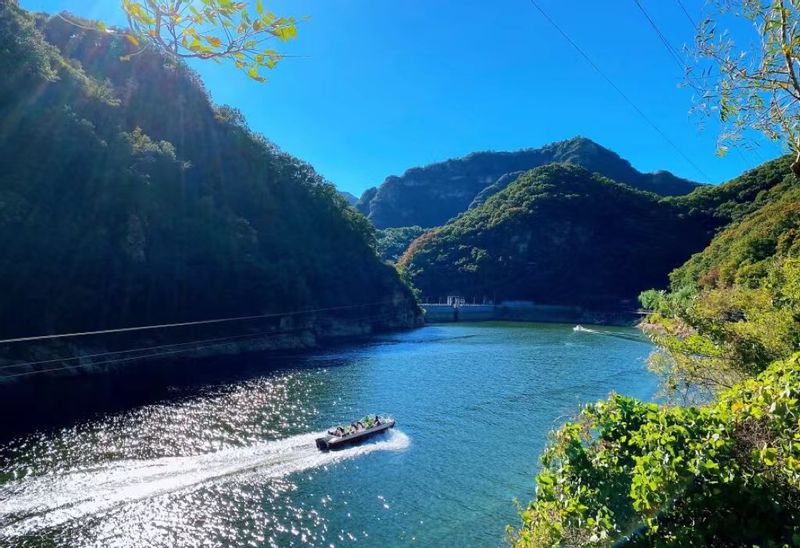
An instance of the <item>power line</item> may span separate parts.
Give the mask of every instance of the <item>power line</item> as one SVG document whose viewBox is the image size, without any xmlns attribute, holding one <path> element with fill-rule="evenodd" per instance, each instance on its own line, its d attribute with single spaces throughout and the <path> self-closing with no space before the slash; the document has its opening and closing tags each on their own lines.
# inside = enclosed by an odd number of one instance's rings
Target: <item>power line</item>
<svg viewBox="0 0 800 548">
<path fill-rule="evenodd" d="M 252 338 L 257 338 L 268 335 L 265 333 L 219 339 L 221 340 L 215 344 L 211 344 L 182 349 L 144 355 L 134 356 L 91 363 L 91 367 L 96 367 L 131 361 L 149 359 L 168 355 L 172 355 L 193 350 L 197 350 L 219 346 L 235 339 L 247 337 Z M 42 369 L 0 376 L 1 380 L 46 373 L 78 369 L 86 367 L 84 364 L 75 364 L 71 365 L 63 364 L 61 366 L 48 369 Z M 12 368 L 16 368 L 27 367 L 40 362 L 30 362 L 28 363 L 11 364 L 5 367 Z M 68 358 L 63 358 L 64 361 L 83 358 L 85 356 L 75 356 Z M 133 352 L 138 350 L 130 350 Z"/>
<path fill-rule="evenodd" d="M 683 159 L 707 180 L 710 179 L 706 173 L 681 150 L 615 83 L 610 77 L 605 74 L 591 58 L 539 5 L 535 0 L 530 0 L 532 4 L 540 13 L 585 60 L 637 113 L 640 117 L 668 143 Z"/>
<path fill-rule="evenodd" d="M 691 73 L 687 65 L 678 50 L 674 47 L 666 36 L 661 30 L 655 21 L 645 9 L 640 0 L 634 0 L 635 4 L 644 16 L 657 36 L 664 46 L 667 51 L 678 66 L 684 76 L 684 81 L 701 96 L 705 93 L 691 77 Z"/>
<path fill-rule="evenodd" d="M 645 9 L 639 0 L 634 0 L 636 5 L 642 13 L 672 58 L 678 65 L 682 72 L 686 73 L 686 66 L 682 59 L 675 48 L 671 44 L 654 20 Z"/>
<path fill-rule="evenodd" d="M 82 332 L 24 337 L 0 340 L 0 344 L 5 344 L 61 338 L 71 338 L 103 334 L 109 334 L 192 326 L 205 325 L 286 316 L 292 316 L 318 312 L 349 309 L 390 303 L 391 299 L 371 303 L 303 310 L 299 311 L 225 318 L 186 322 L 144 326 L 130 327 Z"/>
<path fill-rule="evenodd" d="M 90 354 L 79 354 L 71 356 L 28 362 L 24 362 L 12 363 L 0 366 L 0 370 L 13 369 L 21 367 L 27 367 L 46 364 L 64 362 L 72 360 L 95 358 L 124 354 L 149 351 L 167 348 L 172 348 L 189 345 L 231 340 L 246 337 L 264 335 L 277 332 L 266 331 L 259 333 L 251 333 L 242 335 L 219 337 L 209 339 L 195 340 L 179 343 L 171 343 L 160 345 L 105 352 Z"/>
<path fill-rule="evenodd" d="M 691 16 L 681 0 L 676 0 L 679 6 L 693 27 L 696 31 L 699 30 L 699 27 Z"/>
<path fill-rule="evenodd" d="M 695 32 L 699 35 L 702 32 L 700 28 L 685 6 L 682 0 L 675 0 L 683 13 Z M 733 146 L 746 168 L 750 164 L 742 152 L 740 146 Z M 756 148 L 746 148 L 747 151 L 755 156 L 758 161 L 763 162 L 765 161 Z M 647 18 L 647 15 L 639 0 L 634 0 L 645 15 Z M 655 23 L 651 21 L 651 24 L 655 27 Z M 702 92 L 693 85 L 698 92 Z M 688 71 L 684 68 L 688 77 Z"/>
<path fill-rule="evenodd" d="M 287 334 L 293 332 L 308 330 L 310 326 L 304 326 L 285 330 L 255 333 L 180 343 L 172 345 L 165 345 L 89 355 L 84 355 L 58 359 L 8 364 L 0 369 L 28 367 L 48 363 L 108 355 L 114 355 L 129 352 L 136 352 L 182 346 L 193 345 L 187 348 L 107 360 L 88 364 L 92 367 L 97 367 L 132 361 L 150 359 L 210 348 L 215 348 L 236 339 L 256 339 Z M 84 364 L 63 365 L 48 369 L 28 371 L 0 376 L 0 380 L 4 380 L 26 376 L 84 368 Z M 372 320 L 385 319 L 391 316 L 388 312 L 380 315 L 359 317 L 355 320 Z M 211 342 L 215 344 L 202 344 Z"/>
</svg>

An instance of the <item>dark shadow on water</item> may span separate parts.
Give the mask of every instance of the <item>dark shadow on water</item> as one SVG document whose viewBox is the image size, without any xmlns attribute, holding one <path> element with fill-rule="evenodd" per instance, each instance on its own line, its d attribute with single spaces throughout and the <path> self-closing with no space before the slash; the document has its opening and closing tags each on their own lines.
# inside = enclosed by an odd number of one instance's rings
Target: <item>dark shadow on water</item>
<svg viewBox="0 0 800 548">
<path fill-rule="evenodd" d="M 137 363 L 104 373 L 58 377 L 38 378 L 29 382 L 0 386 L 0 444 L 20 435 L 37 431 L 50 431 L 71 426 L 97 416 L 124 411 L 161 402 L 179 402 L 194 398 L 210 388 L 240 383 L 266 375 L 307 368 L 318 369 L 348 364 L 347 357 L 361 349 L 375 344 L 371 341 L 351 341 L 312 351 L 250 352 L 237 355 L 197 359 L 162 360 Z"/>
<path fill-rule="evenodd" d="M 104 373 L 57 377 L 34 378 L 27 382 L 0 386 L 0 443 L 19 435 L 38 430 L 49 431 L 69 426 L 100 415 L 120 412 L 151 404 L 167 401 L 176 402 L 194 398 L 210 387 L 235 384 L 265 375 L 306 368 L 318 369 L 345 365 L 369 348 L 402 344 L 426 344 L 471 338 L 477 335 L 437 336 L 415 337 L 416 330 L 398 334 L 385 334 L 370 338 L 359 338 L 336 341 L 316 350 L 268 352 L 250 352 L 237 355 L 198 359 L 170 359 L 135 363 Z"/>
</svg>

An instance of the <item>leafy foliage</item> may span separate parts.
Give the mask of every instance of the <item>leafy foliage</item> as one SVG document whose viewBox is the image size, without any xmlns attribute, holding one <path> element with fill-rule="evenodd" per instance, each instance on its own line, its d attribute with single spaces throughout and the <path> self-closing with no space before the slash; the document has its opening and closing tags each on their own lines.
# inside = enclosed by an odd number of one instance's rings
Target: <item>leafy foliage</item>
<svg viewBox="0 0 800 548">
<path fill-rule="evenodd" d="M 368 310 L 375 327 L 406 324 L 417 312 L 413 298 L 392 267 L 382 264 L 374 253 L 373 228 L 308 165 L 286 154 L 248 128 L 237 110 L 212 105 L 196 75 L 180 62 L 151 48 L 123 63 L 118 59 L 134 46 L 120 35 L 80 29 L 58 18 L 34 17 L 8 2 L 0 4 L 0 65 L 5 71 L 0 87 L 0 241 L 3 305 L 0 309 L 0 333 L 2 337 L 139 325 L 365 303 L 391 301 Z M 365 310 L 355 310 L 351 315 L 364 316 Z"/>
<path fill-rule="evenodd" d="M 542 458 L 543 467 L 537 478 L 537 499 L 522 511 L 520 527 L 509 530 L 510 540 L 517 546 L 595 545 L 606 546 L 627 535 L 630 546 L 689 546 L 796 545 L 800 540 L 800 457 L 798 403 L 800 396 L 800 353 L 771 365 L 764 373 L 725 392 L 717 403 L 704 407 L 661 407 L 615 394 L 607 401 L 586 406 L 578 421 L 557 431 Z"/>
<path fill-rule="evenodd" d="M 58 15 L 62 20 L 78 28 L 116 34 L 125 38 L 135 49 L 120 56 L 121 60 L 129 60 L 150 48 L 174 58 L 211 60 L 218 63 L 229 61 L 237 68 L 246 72 L 249 77 L 259 82 L 266 82 L 266 78 L 259 73 L 260 69 L 273 69 L 285 55 L 266 45 L 271 40 L 287 41 L 297 37 L 297 21 L 292 17 L 280 17 L 265 9 L 263 0 L 257 0 L 254 11 L 250 10 L 247 2 L 238 2 L 231 0 L 188 0 L 148 1 L 122 0 L 122 7 L 127 17 L 128 25 L 127 29 L 111 29 L 101 22 L 85 21 L 66 14 Z"/>
<path fill-rule="evenodd" d="M 688 218 L 683 209 L 657 197 L 608 180 L 571 164 L 551 164 L 528 172 L 480 206 L 471 209 L 449 224 L 432 230 L 413 242 L 398 264 L 412 283 L 427 296 L 458 294 L 477 299 L 528 299 L 545 303 L 614 307 L 634 298 L 644 288 L 666 284 L 666 274 L 709 240 L 712 227 L 706 218 Z"/>
<path fill-rule="evenodd" d="M 720 153 L 724 153 L 730 144 L 738 144 L 750 130 L 758 130 L 772 140 L 783 141 L 800 157 L 800 75 L 797 70 L 800 59 L 800 0 L 718 0 L 712 4 L 715 12 L 704 20 L 698 31 L 696 49 L 699 64 L 687 75 L 687 81 L 701 92 L 697 109 L 707 113 L 716 113 L 724 126 L 720 137 Z M 720 23 L 730 16 L 750 22 L 759 40 L 737 45 L 728 32 L 720 29 Z M 792 169 L 800 175 L 800 165 L 795 161 Z"/>
<path fill-rule="evenodd" d="M 671 274 L 673 292 L 666 294 L 647 293 L 644 297 L 645 304 L 654 311 L 644 325 L 646 332 L 663 348 L 664 354 L 654 356 L 653 364 L 668 380 L 666 384 L 671 391 L 698 386 L 711 391 L 763 370 L 769 363 L 800 347 L 800 292 L 798 286 L 800 275 L 800 187 L 791 186 L 782 196 L 720 233 L 702 253 L 697 254 Z"/>
<path fill-rule="evenodd" d="M 231 61 L 238 68 L 246 71 L 250 77 L 260 82 L 267 80 L 258 73 L 261 68 L 273 69 L 282 57 L 277 50 L 264 46 L 271 39 L 286 41 L 296 37 L 297 33 L 296 20 L 291 17 L 280 17 L 266 10 L 261 0 L 257 0 L 254 12 L 248 11 L 248 3 L 229 0 L 171 0 L 164 2 L 123 0 L 123 8 L 127 16 L 130 30 L 126 36 L 136 47 L 141 43 L 149 44 L 168 54 L 180 57 Z"/>
</svg>

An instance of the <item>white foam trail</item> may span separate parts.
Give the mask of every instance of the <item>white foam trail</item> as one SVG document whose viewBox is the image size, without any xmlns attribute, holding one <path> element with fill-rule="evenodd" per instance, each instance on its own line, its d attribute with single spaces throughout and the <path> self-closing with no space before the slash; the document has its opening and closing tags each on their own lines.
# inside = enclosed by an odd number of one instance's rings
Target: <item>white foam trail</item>
<svg viewBox="0 0 800 548">
<path fill-rule="evenodd" d="M 647 343 L 649 342 L 640 334 L 628 333 L 624 333 L 606 330 L 597 330 L 584 327 L 581 325 L 576 325 L 573 329 L 574 332 L 578 332 L 614 337 L 629 341 Z"/>
<path fill-rule="evenodd" d="M 274 478 L 383 450 L 401 451 L 410 445 L 409 437 L 398 431 L 390 431 L 387 435 L 361 445 L 324 454 L 315 447 L 314 440 L 324 433 L 305 434 L 244 448 L 230 449 L 202 455 L 141 460 L 116 461 L 97 467 L 22 479 L 0 487 L 0 525 L 9 521 L 13 522 L 0 529 L 0 538 L 19 536 L 62 524 L 74 519 L 96 514 L 124 504 L 173 492 L 196 488 L 203 484 L 244 474 L 255 473 L 268 478 Z"/>
</svg>

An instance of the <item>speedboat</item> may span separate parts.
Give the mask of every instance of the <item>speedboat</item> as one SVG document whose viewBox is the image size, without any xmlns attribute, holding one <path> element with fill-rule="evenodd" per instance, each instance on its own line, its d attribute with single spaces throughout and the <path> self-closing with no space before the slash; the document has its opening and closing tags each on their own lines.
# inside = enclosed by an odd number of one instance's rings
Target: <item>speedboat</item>
<svg viewBox="0 0 800 548">
<path fill-rule="evenodd" d="M 358 443 L 366 439 L 384 432 L 395 426 L 395 419 L 387 417 L 377 417 L 377 421 L 370 418 L 355 422 L 349 427 L 339 427 L 330 429 L 325 436 L 316 439 L 316 446 L 323 451 L 339 449 L 346 446 Z"/>
</svg>

